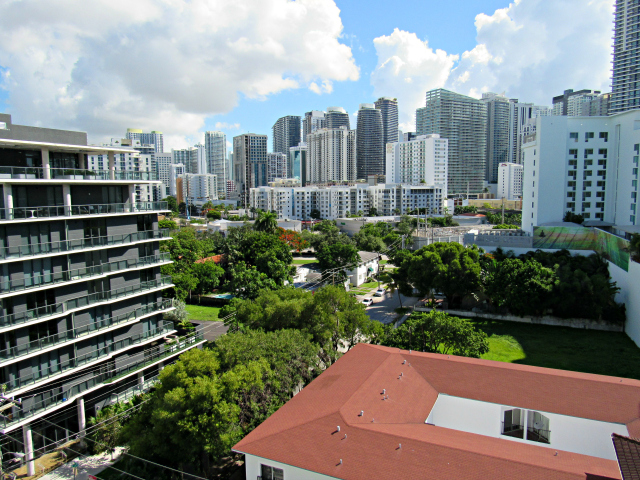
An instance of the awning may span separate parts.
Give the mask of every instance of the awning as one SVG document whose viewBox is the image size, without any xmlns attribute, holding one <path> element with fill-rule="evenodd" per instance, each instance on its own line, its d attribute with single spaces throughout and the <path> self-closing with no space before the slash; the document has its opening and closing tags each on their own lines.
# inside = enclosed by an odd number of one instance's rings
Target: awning
<svg viewBox="0 0 640 480">
<path fill-rule="evenodd" d="M 368 271 L 370 272 L 374 272 L 374 269 L 372 267 L 368 267 Z"/>
</svg>

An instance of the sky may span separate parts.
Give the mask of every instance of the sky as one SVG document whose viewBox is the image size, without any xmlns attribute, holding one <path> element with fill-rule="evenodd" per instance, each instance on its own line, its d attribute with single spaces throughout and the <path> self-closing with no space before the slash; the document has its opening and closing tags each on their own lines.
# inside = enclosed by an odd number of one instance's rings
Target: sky
<svg viewBox="0 0 640 480">
<path fill-rule="evenodd" d="M 14 123 L 89 132 L 89 143 L 100 143 L 124 136 L 128 127 L 163 131 L 166 151 L 202 142 L 204 130 L 225 131 L 229 148 L 233 136 L 248 132 L 268 135 L 271 149 L 271 127 L 278 118 L 339 105 L 353 115 L 361 103 L 371 103 L 381 96 L 398 97 L 401 130 L 414 130 L 415 109 L 424 105 L 425 91 L 441 87 L 479 98 L 483 92 L 495 92 L 540 105 L 550 105 L 552 97 L 570 88 L 610 91 L 614 0 L 460 0 L 444 2 L 440 0 L 296 0 L 60 0 L 3 0 L 0 4 L 0 112 L 10 113 Z"/>
</svg>

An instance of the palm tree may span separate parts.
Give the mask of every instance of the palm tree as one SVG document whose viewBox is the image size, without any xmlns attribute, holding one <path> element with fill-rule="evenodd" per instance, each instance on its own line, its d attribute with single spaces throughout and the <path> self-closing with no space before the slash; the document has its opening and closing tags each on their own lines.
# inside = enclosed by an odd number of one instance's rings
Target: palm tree
<svg viewBox="0 0 640 480">
<path fill-rule="evenodd" d="M 270 212 L 264 212 L 262 211 L 258 213 L 258 217 L 254 224 L 254 229 L 257 231 L 261 231 L 269 233 L 276 233 L 278 228 L 277 217 L 276 213 Z"/>
</svg>

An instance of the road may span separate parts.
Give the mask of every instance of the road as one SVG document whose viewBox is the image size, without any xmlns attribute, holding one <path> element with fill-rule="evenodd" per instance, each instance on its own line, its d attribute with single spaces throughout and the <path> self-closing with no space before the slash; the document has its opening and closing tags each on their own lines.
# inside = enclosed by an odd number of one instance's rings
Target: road
<svg viewBox="0 0 640 480">
<path fill-rule="evenodd" d="M 358 300 L 361 301 L 365 298 L 373 298 L 373 304 L 366 309 L 367 315 L 373 320 L 386 324 L 393 322 L 399 316 L 394 310 L 400 307 L 400 304 L 397 292 L 392 295 L 387 292 L 381 297 L 374 297 L 375 287 L 368 295 L 357 295 Z M 414 305 L 419 299 L 415 297 L 406 297 L 401 294 L 402 304 L 404 307 Z"/>
<path fill-rule="evenodd" d="M 210 342 L 215 340 L 227 332 L 229 327 L 224 325 L 222 322 L 212 321 L 197 321 L 193 320 L 190 322 L 196 325 L 201 325 L 205 328 L 204 335 L 204 339 Z"/>
</svg>

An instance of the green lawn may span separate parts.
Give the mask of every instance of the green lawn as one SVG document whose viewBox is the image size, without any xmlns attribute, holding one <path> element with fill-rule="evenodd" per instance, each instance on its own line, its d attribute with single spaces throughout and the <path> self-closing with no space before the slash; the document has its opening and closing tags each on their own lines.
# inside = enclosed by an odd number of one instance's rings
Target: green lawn
<svg viewBox="0 0 640 480">
<path fill-rule="evenodd" d="M 217 321 L 219 312 L 220 312 L 221 308 L 217 307 L 206 306 L 196 305 L 186 305 L 186 309 L 189 315 L 189 320 L 206 321 Z"/>
<path fill-rule="evenodd" d="M 486 359 L 544 367 L 631 378 L 640 379 L 640 350 L 625 333 L 608 332 L 541 325 L 522 324 L 514 322 L 509 322 L 471 319 L 470 321 L 489 335 L 490 351 L 482 357 Z"/>
<path fill-rule="evenodd" d="M 302 265 L 315 263 L 318 261 L 315 259 L 293 259 L 292 264 L 295 265 Z"/>
</svg>

